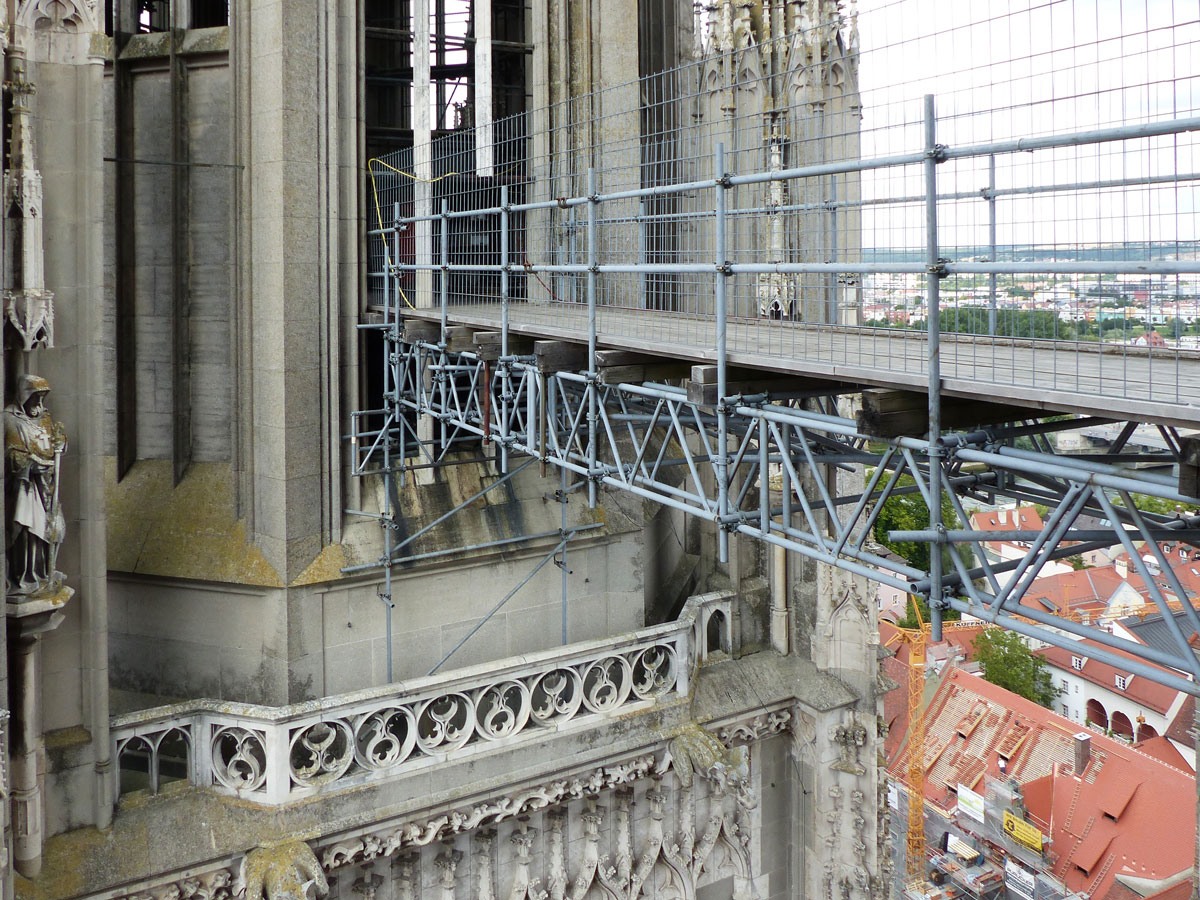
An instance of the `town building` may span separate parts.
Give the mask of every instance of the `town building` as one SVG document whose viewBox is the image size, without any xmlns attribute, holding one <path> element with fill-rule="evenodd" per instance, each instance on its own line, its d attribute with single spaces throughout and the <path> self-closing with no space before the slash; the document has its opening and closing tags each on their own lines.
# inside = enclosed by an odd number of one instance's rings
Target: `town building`
<svg viewBox="0 0 1200 900">
<path fill-rule="evenodd" d="M 1055 709 L 1070 720 L 1131 743 L 1140 743 L 1159 736 L 1166 737 L 1187 762 L 1189 768 L 1194 766 L 1195 749 L 1194 740 L 1181 725 L 1183 719 L 1191 720 L 1194 704 L 1190 696 L 1145 677 L 1089 657 L 1088 652 L 1093 643 L 1082 639 L 1075 651 L 1050 646 L 1035 652 L 1051 666 L 1056 686 L 1062 691 Z"/>
<path fill-rule="evenodd" d="M 1190 883 L 1196 839 L 1194 773 L 1179 765 L 1179 756 L 1147 743 L 1148 751 L 1079 727 L 1077 723 L 959 669 L 950 669 L 936 686 L 926 711 L 925 779 L 926 837 L 931 872 L 943 871 L 948 883 L 959 884 L 973 870 L 977 887 L 965 896 L 994 896 L 998 874 L 1010 897 L 1148 898 Z M 908 748 L 904 739 L 888 739 L 888 763 L 893 782 L 893 843 L 904 844 L 902 818 L 894 813 L 907 803 L 905 780 Z M 963 872 L 962 855 L 976 861 Z M 1178 798 L 1176 805 L 1161 802 L 1167 796 Z"/>
</svg>

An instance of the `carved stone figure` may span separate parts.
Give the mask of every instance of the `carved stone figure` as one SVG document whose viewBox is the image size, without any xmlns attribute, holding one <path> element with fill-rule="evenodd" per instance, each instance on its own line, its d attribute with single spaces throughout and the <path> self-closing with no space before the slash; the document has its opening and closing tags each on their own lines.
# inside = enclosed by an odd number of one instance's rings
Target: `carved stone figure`
<svg viewBox="0 0 1200 900">
<path fill-rule="evenodd" d="M 676 775 L 684 788 L 692 786 L 694 773 L 714 782 L 722 792 L 730 785 L 739 793 L 749 794 L 749 775 L 748 750 L 744 747 L 729 748 L 696 724 L 692 723 L 678 730 L 668 744 Z"/>
<path fill-rule="evenodd" d="M 55 568 L 57 553 L 65 532 L 65 523 L 60 504 L 59 477 L 62 456 L 68 444 L 61 423 L 54 422 L 43 401 L 51 388 L 46 380 L 36 375 L 26 374 L 19 376 L 15 400 L 5 408 L 5 451 L 6 469 L 8 593 L 12 595 L 36 595 L 57 592 L 61 587 L 63 576 Z"/>
<path fill-rule="evenodd" d="M 258 848 L 247 854 L 242 863 L 240 882 L 244 887 L 246 900 L 309 900 L 310 896 L 325 897 L 329 891 L 328 881 L 313 852 L 305 842 L 296 840 Z M 316 889 L 312 896 L 307 889 L 311 886 Z"/>
<path fill-rule="evenodd" d="M 866 769 L 860 762 L 858 758 L 859 751 L 866 743 L 868 735 L 866 729 L 852 720 L 849 724 L 839 724 L 830 729 L 830 738 L 839 748 L 839 759 L 830 766 L 834 771 L 839 771 L 858 776 L 865 775 Z"/>
</svg>

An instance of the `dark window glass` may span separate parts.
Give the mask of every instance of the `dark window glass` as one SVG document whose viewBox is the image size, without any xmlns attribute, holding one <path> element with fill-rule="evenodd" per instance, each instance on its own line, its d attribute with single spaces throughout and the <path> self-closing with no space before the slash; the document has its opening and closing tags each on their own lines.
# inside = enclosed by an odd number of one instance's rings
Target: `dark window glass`
<svg viewBox="0 0 1200 900">
<path fill-rule="evenodd" d="M 228 0 L 191 0 L 191 19 L 190 28 L 201 28 L 225 26 L 229 24 L 229 7 Z"/>
</svg>

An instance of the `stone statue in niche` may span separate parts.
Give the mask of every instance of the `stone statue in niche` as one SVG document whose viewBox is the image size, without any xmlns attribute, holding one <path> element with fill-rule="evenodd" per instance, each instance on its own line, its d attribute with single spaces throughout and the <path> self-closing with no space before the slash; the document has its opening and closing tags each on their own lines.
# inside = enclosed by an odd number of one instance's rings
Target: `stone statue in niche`
<svg viewBox="0 0 1200 900">
<path fill-rule="evenodd" d="M 44 403 L 51 387 L 41 376 L 25 374 L 18 377 L 15 399 L 4 409 L 6 470 L 8 594 L 20 596 L 42 595 L 56 592 L 61 588 L 63 576 L 55 567 L 59 547 L 65 533 L 65 523 L 61 508 L 59 483 L 62 456 L 68 444 L 61 423 L 54 422 Z"/>
</svg>

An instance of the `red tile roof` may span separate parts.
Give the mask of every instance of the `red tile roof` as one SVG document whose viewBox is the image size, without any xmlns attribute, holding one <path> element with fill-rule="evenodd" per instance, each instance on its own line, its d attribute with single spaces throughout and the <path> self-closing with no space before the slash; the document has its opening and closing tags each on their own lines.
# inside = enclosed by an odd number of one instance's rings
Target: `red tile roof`
<svg viewBox="0 0 1200 900">
<path fill-rule="evenodd" d="M 1024 506 L 1006 510 L 977 512 L 970 516 L 971 527 L 975 530 L 992 532 L 1014 530 L 1040 530 L 1045 526 L 1040 514 L 1034 506 Z"/>
<path fill-rule="evenodd" d="M 1101 647 L 1097 642 L 1090 640 L 1081 640 L 1077 650 L 1068 650 L 1057 647 L 1046 647 L 1035 652 L 1053 667 L 1078 676 L 1107 690 L 1127 696 L 1134 702 L 1161 714 L 1166 714 L 1178 697 L 1178 691 L 1140 675 L 1135 676 L 1127 670 L 1115 667 L 1088 656 L 1087 649 Z M 1082 656 L 1085 660 L 1082 670 L 1072 667 L 1072 656 Z M 1134 659 L 1133 655 L 1115 648 L 1108 648 L 1112 653 L 1125 658 Z M 1125 690 L 1118 690 L 1115 679 L 1119 675 L 1126 679 Z M 1166 673 L 1171 671 L 1153 664 L 1146 663 Z"/>
<path fill-rule="evenodd" d="M 1115 881 L 1101 900 L 1191 900 L 1192 883 L 1190 878 L 1185 878 L 1184 880 L 1157 893 L 1146 895 Z"/>
<path fill-rule="evenodd" d="M 1115 882 L 1103 899 L 1104 900 L 1143 900 L 1142 895 Z"/>
<path fill-rule="evenodd" d="M 1192 598 L 1200 597 L 1200 550 L 1189 544 L 1171 541 L 1159 543 L 1159 548 L 1185 592 Z M 1137 571 L 1135 566 L 1128 563 L 1128 554 L 1123 549 L 1114 556 L 1114 561 L 1119 561 L 1127 565 L 1128 582 L 1144 596 L 1148 596 L 1148 590 L 1144 580 Z M 1152 572 L 1152 577 L 1161 590 L 1174 597 L 1175 593 L 1169 581 L 1161 573 L 1155 576 Z M 1143 559 L 1147 557 L 1153 559 L 1153 555 L 1143 542 L 1138 542 L 1139 554 Z M 1153 607 L 1151 612 L 1158 612 L 1157 607 Z M 1184 555 L 1180 558 L 1181 548 Z"/>
<path fill-rule="evenodd" d="M 908 643 L 898 638 L 900 629 L 891 623 L 881 620 L 879 624 L 880 645 L 895 654 L 883 661 L 883 670 L 885 675 L 901 687 L 884 694 L 884 720 L 888 730 L 885 746 L 885 754 L 889 759 L 898 751 L 906 737 L 908 718 L 907 688 L 908 684 L 910 647 Z M 967 660 L 972 660 L 976 652 L 973 643 L 976 636 L 991 626 L 948 623 L 944 633 L 946 640 L 927 649 L 929 659 L 937 658 L 936 648 L 944 648 L 943 658 L 961 655 Z"/>
<path fill-rule="evenodd" d="M 1195 779 L 1158 761 L 1119 757 L 1118 752 L 1111 755 L 1095 779 L 1077 777 L 1061 770 L 1042 779 L 1046 784 L 1027 787 L 1025 795 L 1029 816 L 1049 825 L 1052 850 L 1050 858 L 1052 874 L 1072 890 L 1094 897 L 1105 897 L 1119 873 L 1153 881 L 1168 878 L 1188 868 L 1193 862 L 1196 828 Z M 1120 809 L 1115 818 L 1105 811 Z"/>
<path fill-rule="evenodd" d="M 1192 894 L 1192 879 L 1185 879 L 1185 880 L 1173 886 L 1155 894 L 1147 896 L 1144 900 L 1191 900 Z"/>
<path fill-rule="evenodd" d="M 1197 831 L 1194 776 L 1135 748 L 1092 733 L 1090 763 L 1081 780 L 1071 774 L 1078 725 L 1046 709 L 961 670 L 949 670 L 926 711 L 926 801 L 948 811 L 957 800 L 951 787 L 961 783 L 977 790 L 984 776 L 1000 777 L 999 750 L 1010 752 L 1005 773 L 1022 784 L 1029 814 L 1052 835 L 1052 873 L 1070 888 L 1102 899 L 1120 873 L 1153 880 L 1171 877 L 1191 865 Z M 889 771 L 903 781 L 907 749 L 901 745 L 888 754 Z"/>
<path fill-rule="evenodd" d="M 1041 611 L 1062 614 L 1069 612 L 1088 613 L 1093 618 L 1106 608 L 1109 600 L 1125 580 L 1118 572 L 1114 565 L 1088 568 L 1038 578 L 1034 581 L 1021 599 L 1021 604 Z"/>
<path fill-rule="evenodd" d="M 894 657 L 884 659 L 883 666 L 884 674 L 900 686 L 886 693 L 883 699 L 884 713 L 884 721 L 888 729 L 885 745 L 885 754 L 890 758 L 900 747 L 906 738 L 908 713 L 907 692 L 908 666 Z"/>
<path fill-rule="evenodd" d="M 1188 771 L 1192 768 L 1190 763 L 1167 737 L 1161 735 L 1138 743 L 1134 745 L 1135 748 L 1167 764 L 1184 771 Z"/>
<path fill-rule="evenodd" d="M 1165 733 L 1166 737 L 1186 747 L 1195 748 L 1195 738 L 1193 732 L 1195 717 L 1195 702 L 1186 699 L 1175 717 L 1169 725 Z"/>
<path fill-rule="evenodd" d="M 1134 343 L 1148 346 L 1159 347 L 1165 347 L 1169 346 L 1167 341 L 1157 330 L 1152 330 L 1134 339 Z"/>
</svg>

